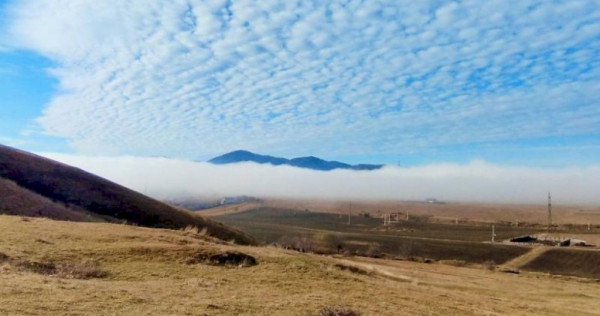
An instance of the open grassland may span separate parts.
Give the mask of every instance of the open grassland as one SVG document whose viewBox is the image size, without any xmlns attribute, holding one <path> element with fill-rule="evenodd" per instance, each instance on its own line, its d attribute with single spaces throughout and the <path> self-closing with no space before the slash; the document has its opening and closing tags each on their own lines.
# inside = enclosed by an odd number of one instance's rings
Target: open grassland
<svg viewBox="0 0 600 316">
<path fill-rule="evenodd" d="M 600 299 L 600 283 L 574 278 L 557 278 L 542 274 L 511 275 L 481 268 L 350 257 L 329 257 L 306 254 L 270 247 L 237 246 L 206 237 L 196 230 L 173 231 L 112 224 L 60 222 L 43 219 L 0 216 L 0 314 L 13 315 L 252 315 L 316 315 L 325 307 L 339 306 L 369 315 L 598 315 L 597 304 Z M 214 264 L 201 259 L 228 251 L 240 252 L 256 257 L 257 265 L 245 267 Z"/>
</svg>

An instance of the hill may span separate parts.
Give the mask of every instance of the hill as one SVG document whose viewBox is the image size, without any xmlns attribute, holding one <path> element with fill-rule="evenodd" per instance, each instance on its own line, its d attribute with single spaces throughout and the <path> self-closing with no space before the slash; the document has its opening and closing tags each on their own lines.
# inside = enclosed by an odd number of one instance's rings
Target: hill
<svg viewBox="0 0 600 316">
<path fill-rule="evenodd" d="M 0 214 L 28 216 L 34 217 L 38 216 L 71 221 L 92 221 L 103 222 L 107 219 L 99 217 L 95 214 L 74 206 L 70 207 L 54 202 L 51 200 L 21 187 L 9 180 L 0 178 Z"/>
<path fill-rule="evenodd" d="M 374 170 L 382 168 L 384 165 L 364 164 L 352 165 L 336 161 L 328 161 L 312 156 L 289 159 L 278 157 L 257 154 L 243 150 L 238 150 L 214 158 L 208 161 L 209 163 L 216 164 L 227 164 L 243 162 L 253 162 L 261 164 L 284 165 L 322 171 L 327 171 L 337 169 L 360 170 Z"/>
<path fill-rule="evenodd" d="M 7 214 L 31 216 L 43 216 L 60 220 L 123 222 L 140 226 L 175 229 L 185 228 L 191 226 L 206 230 L 210 235 L 227 240 L 234 240 L 240 243 L 251 243 L 252 239 L 240 232 L 213 221 L 207 220 L 184 210 L 180 210 L 97 176 L 76 168 L 9 147 L 0 145 L 0 212 Z"/>
<path fill-rule="evenodd" d="M 600 296 L 597 282 L 534 273 L 508 274 L 475 266 L 460 267 L 446 264 L 333 256 L 319 256 L 270 247 L 252 247 L 218 243 L 195 232 L 157 229 L 102 223 L 84 223 L 52 221 L 46 219 L 0 216 L 0 315 L 281 315 L 353 315 L 327 312 L 333 310 L 353 311 L 365 315 L 597 315 Z M 253 257 L 256 264 L 234 265 L 206 259 L 228 253 L 235 253 Z"/>
</svg>

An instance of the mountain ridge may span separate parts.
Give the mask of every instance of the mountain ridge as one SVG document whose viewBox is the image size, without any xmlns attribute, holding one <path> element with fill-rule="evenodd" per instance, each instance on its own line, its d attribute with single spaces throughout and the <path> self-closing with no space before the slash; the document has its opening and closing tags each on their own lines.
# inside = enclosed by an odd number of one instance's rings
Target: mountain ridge
<svg viewBox="0 0 600 316">
<path fill-rule="evenodd" d="M 211 159 L 207 162 L 214 164 L 228 164 L 244 162 L 253 162 L 261 164 L 270 164 L 276 166 L 284 165 L 301 168 L 323 171 L 329 171 L 337 169 L 356 170 L 374 170 L 382 168 L 384 165 L 370 164 L 361 164 L 353 165 L 338 161 L 329 161 L 313 156 L 298 157 L 290 159 L 279 157 L 258 154 L 245 150 L 236 150 Z"/>
</svg>

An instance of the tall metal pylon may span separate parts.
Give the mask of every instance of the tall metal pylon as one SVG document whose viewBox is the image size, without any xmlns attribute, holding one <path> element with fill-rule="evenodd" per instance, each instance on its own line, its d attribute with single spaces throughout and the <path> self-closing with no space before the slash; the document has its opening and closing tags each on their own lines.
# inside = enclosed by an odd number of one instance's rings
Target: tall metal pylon
<svg viewBox="0 0 600 316">
<path fill-rule="evenodd" d="M 549 191 L 548 196 L 548 230 L 550 230 L 552 226 L 552 221 L 551 204 L 551 195 Z"/>
</svg>

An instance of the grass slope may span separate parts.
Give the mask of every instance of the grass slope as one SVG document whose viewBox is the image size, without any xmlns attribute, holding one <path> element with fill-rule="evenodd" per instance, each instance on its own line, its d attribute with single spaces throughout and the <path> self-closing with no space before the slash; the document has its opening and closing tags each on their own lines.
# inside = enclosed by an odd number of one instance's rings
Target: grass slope
<svg viewBox="0 0 600 316">
<path fill-rule="evenodd" d="M 253 247 L 224 244 L 190 231 L 165 230 L 104 223 L 80 223 L 0 215 L 0 315 L 301 315 L 318 315 L 323 308 L 338 306 L 356 311 L 363 315 L 595 315 L 600 298 L 600 284 L 540 275 L 511 275 L 478 268 L 349 257 L 341 258 L 325 257 L 299 253 L 271 247 Z M 222 253 L 228 251 L 240 251 L 258 259 L 258 265 L 245 268 L 222 266 L 201 263 L 189 264 L 190 259 L 202 254 Z"/>
<path fill-rule="evenodd" d="M 53 202 L 49 199 L 21 187 L 9 180 L 0 178 L 0 214 L 28 216 L 40 216 L 58 220 L 81 221 L 95 221 L 102 222 L 107 220 L 81 208 L 71 207 L 67 207 L 58 203 Z"/>
<path fill-rule="evenodd" d="M 118 220 L 137 225 L 151 227 L 177 229 L 193 226 L 207 229 L 209 234 L 225 240 L 234 240 L 239 243 L 251 243 L 252 239 L 237 231 L 231 229 L 219 223 L 204 219 L 189 212 L 177 209 L 119 185 L 79 169 L 28 153 L 0 145 L 0 178 L 11 181 L 20 187 L 49 199 L 56 204 L 68 207 L 73 206 L 72 210 L 84 210 L 107 220 Z M 65 217 L 60 219 L 69 219 L 71 212 L 64 212 Z M 9 204 L 3 209 L 12 208 Z M 25 212 L 23 215 L 32 215 Z"/>
</svg>

